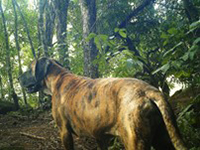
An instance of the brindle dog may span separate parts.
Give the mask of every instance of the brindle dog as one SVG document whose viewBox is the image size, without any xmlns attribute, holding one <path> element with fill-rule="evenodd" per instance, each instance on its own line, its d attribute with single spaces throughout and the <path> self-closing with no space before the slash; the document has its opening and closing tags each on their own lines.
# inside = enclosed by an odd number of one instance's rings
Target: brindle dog
<svg viewBox="0 0 200 150">
<path fill-rule="evenodd" d="M 162 93 L 155 88 L 143 81 L 133 78 L 108 78 L 92 79 L 75 75 L 71 73 L 54 60 L 47 58 L 42 58 L 32 62 L 30 69 L 19 77 L 19 80 L 22 86 L 26 88 L 29 93 L 33 93 L 42 90 L 46 93 L 52 95 L 52 113 L 61 134 L 61 139 L 66 150 L 74 150 L 72 133 L 79 136 L 88 136 L 96 138 L 98 144 L 101 149 L 107 149 L 106 139 L 106 135 L 113 135 L 119 137 L 127 150 L 150 150 L 152 145 L 157 150 L 171 150 L 175 149 L 180 150 L 186 150 L 179 133 L 173 113 L 169 104 L 164 98 Z"/>
</svg>

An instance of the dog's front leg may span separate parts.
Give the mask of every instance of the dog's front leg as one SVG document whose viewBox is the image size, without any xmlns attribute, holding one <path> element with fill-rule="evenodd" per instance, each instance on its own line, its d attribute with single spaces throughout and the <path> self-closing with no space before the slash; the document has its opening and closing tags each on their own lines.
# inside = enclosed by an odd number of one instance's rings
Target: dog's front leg
<svg viewBox="0 0 200 150">
<path fill-rule="evenodd" d="M 72 133 L 69 131 L 68 131 L 66 127 L 62 127 L 60 134 L 61 134 L 61 139 L 64 146 L 65 150 L 74 150 L 74 147 Z"/>
</svg>

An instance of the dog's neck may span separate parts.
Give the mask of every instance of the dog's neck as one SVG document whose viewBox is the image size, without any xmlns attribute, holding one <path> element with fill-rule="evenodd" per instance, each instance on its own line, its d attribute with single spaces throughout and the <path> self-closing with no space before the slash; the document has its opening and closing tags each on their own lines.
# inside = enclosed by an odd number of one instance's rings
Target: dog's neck
<svg viewBox="0 0 200 150">
<path fill-rule="evenodd" d="M 62 76 L 73 76 L 67 69 L 54 63 L 53 63 L 49 66 L 47 75 L 44 80 L 45 88 L 43 90 L 44 93 L 48 95 L 52 95 L 54 92 L 58 81 L 61 77 Z"/>
</svg>

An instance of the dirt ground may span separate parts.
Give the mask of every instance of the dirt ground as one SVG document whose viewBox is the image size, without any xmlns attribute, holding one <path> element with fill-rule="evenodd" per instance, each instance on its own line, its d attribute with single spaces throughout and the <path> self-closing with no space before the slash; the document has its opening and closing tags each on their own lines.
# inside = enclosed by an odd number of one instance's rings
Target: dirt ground
<svg viewBox="0 0 200 150">
<path fill-rule="evenodd" d="M 1 115 L 0 116 L 0 150 L 64 150 L 60 140 L 58 130 L 49 112 L 46 112 L 33 117 L 34 116 L 25 116 L 17 114 Z M 75 150 L 93 150 L 97 149 L 97 145 L 93 139 L 86 139 L 82 138 L 74 137 L 75 146 Z"/>
</svg>

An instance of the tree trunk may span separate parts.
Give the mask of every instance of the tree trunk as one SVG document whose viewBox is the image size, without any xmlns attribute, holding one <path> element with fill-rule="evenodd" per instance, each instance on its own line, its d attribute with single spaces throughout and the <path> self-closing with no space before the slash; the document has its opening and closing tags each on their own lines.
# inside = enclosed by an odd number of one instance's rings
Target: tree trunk
<svg viewBox="0 0 200 150">
<path fill-rule="evenodd" d="M 52 48 L 53 46 L 52 42 L 54 31 L 54 27 L 55 15 L 55 11 L 54 11 L 52 3 L 48 2 L 46 4 L 45 19 L 46 20 L 45 25 L 45 38 L 46 42 L 44 43 L 46 43 L 48 48 Z"/>
<path fill-rule="evenodd" d="M 0 91 L 1 95 L 0 100 L 3 100 L 4 98 L 4 93 L 3 88 L 2 77 L 0 75 Z"/>
<path fill-rule="evenodd" d="M 7 30 L 5 17 L 4 14 L 2 7 L 2 1 L 0 0 L 0 11 L 2 16 L 3 26 L 4 34 L 5 38 L 6 50 L 6 59 L 7 69 L 9 81 L 11 93 L 11 98 L 12 96 L 15 106 L 16 110 L 20 109 L 19 108 L 18 98 L 15 92 L 13 84 L 12 71 L 12 69 L 10 59 L 10 54 L 9 41 L 8 34 Z"/>
<path fill-rule="evenodd" d="M 57 24 L 56 29 L 57 42 L 58 46 L 57 48 L 59 53 L 59 60 L 61 64 L 63 64 L 64 67 L 69 68 L 69 64 L 68 51 L 67 44 L 65 40 L 67 36 L 67 30 L 66 32 L 67 26 L 67 14 L 68 10 L 69 0 L 53 0 L 55 9 L 56 17 Z"/>
<path fill-rule="evenodd" d="M 38 53 L 39 55 L 44 52 L 44 56 L 47 57 L 51 56 L 52 52 L 53 51 L 49 51 L 52 47 L 53 46 L 52 42 L 54 30 L 54 27 L 55 13 L 53 9 L 52 3 L 46 0 L 40 0 L 39 3 L 39 8 L 38 25 L 38 36 L 39 42 L 38 40 L 39 46 L 37 47 L 41 48 L 38 50 Z M 40 104 L 40 107 L 43 102 L 44 96 L 45 96 L 43 92 L 41 90 L 39 93 L 39 106 Z"/>
<path fill-rule="evenodd" d="M 15 19 L 15 30 L 14 34 L 15 38 L 15 42 L 17 50 L 18 54 L 17 52 L 18 56 L 19 70 L 19 75 L 23 74 L 22 73 L 21 59 L 20 52 L 21 49 L 19 44 L 18 37 L 18 15 L 17 14 L 15 5 L 14 0 L 12 0 L 13 7 L 14 11 Z M 26 94 L 24 88 L 21 86 L 22 91 L 23 95 L 24 102 L 27 107 L 27 103 Z"/>
<path fill-rule="evenodd" d="M 95 25 L 96 19 L 96 0 L 80 0 L 80 4 L 82 17 L 83 25 L 83 35 L 84 43 L 83 41 L 84 59 L 84 75 L 87 76 L 94 78 L 96 78 L 99 76 L 98 71 L 98 65 L 94 64 L 93 65 L 93 61 L 96 59 L 98 52 L 98 51 L 94 42 L 94 39 L 91 39 L 88 44 L 85 40 L 91 32 L 92 33 L 96 33 L 96 23 Z"/>
<path fill-rule="evenodd" d="M 38 24 L 38 39 L 39 44 L 38 48 L 38 56 L 40 56 L 44 51 L 44 56 L 49 57 L 52 53 L 53 52 L 48 49 L 51 49 L 53 47 L 52 40 L 53 39 L 54 27 L 55 13 L 52 5 L 53 4 L 46 0 L 40 0 L 39 3 L 39 7 Z"/>
<path fill-rule="evenodd" d="M 39 0 L 39 15 L 38 19 L 39 17 L 38 22 L 39 29 L 41 44 L 40 42 L 43 52 L 44 50 L 44 55 L 48 57 L 49 56 L 48 51 L 48 47 L 46 43 L 47 40 L 45 38 L 44 23 L 44 11 L 47 4 L 48 3 L 47 0 Z"/>
<path fill-rule="evenodd" d="M 24 25 L 28 38 L 32 52 L 32 53 L 35 59 L 36 56 L 35 51 L 32 40 L 30 34 L 28 26 L 23 14 L 17 2 L 15 1 L 17 0 L 13 0 L 13 1 L 15 4 L 15 5 L 18 9 L 21 17 L 23 21 Z"/>
</svg>

